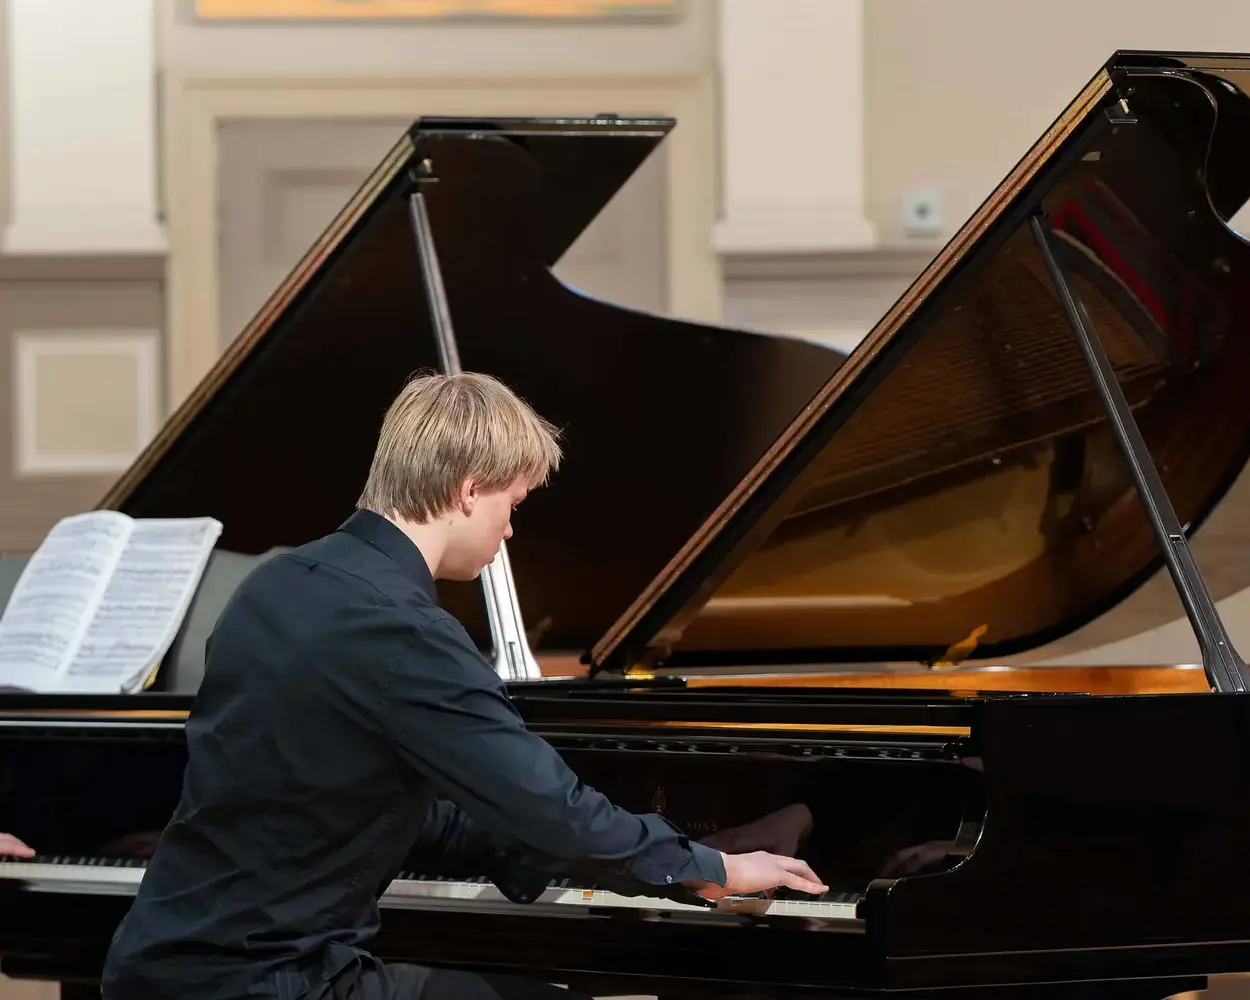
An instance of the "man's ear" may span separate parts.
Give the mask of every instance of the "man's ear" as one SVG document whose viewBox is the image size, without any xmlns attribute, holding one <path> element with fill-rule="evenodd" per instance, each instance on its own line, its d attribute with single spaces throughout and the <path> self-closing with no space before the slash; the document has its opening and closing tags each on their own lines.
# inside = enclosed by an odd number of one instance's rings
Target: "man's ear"
<svg viewBox="0 0 1250 1000">
<path fill-rule="evenodd" d="M 479 495 L 478 487 L 475 480 L 470 478 L 461 483 L 457 496 L 457 505 L 463 515 L 467 517 L 471 514 Z"/>
</svg>

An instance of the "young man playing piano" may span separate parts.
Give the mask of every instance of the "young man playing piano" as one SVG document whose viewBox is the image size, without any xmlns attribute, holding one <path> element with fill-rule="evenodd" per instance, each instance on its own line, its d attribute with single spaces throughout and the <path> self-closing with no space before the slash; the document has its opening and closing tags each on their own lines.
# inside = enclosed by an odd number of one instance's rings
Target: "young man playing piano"
<svg viewBox="0 0 1250 1000">
<path fill-rule="evenodd" d="M 468 374 L 418 377 L 405 387 L 386 415 L 358 509 L 335 533 L 265 562 L 236 592 L 207 643 L 206 672 L 186 728 L 189 757 L 182 798 L 152 857 L 130 911 L 114 937 L 103 975 L 103 1000 L 204 1000 L 243 997 L 321 1000 L 576 998 L 576 993 L 522 979 L 381 963 L 364 949 L 380 924 L 377 901 L 415 844 L 476 860 L 509 899 L 531 901 L 546 885 L 554 865 L 589 869 L 645 895 L 699 891 L 706 899 L 785 886 L 812 893 L 825 890 L 804 862 L 769 853 L 726 854 L 689 840 L 659 815 L 631 815 L 581 783 L 546 742 L 527 731 L 498 678 L 459 623 L 437 605 L 434 579 L 471 580 L 479 575 L 511 533 L 510 514 L 558 465 L 561 452 L 552 428 L 504 386 L 487 376 Z M 793 851 L 799 836 L 790 813 L 733 833 L 725 840 L 743 851 L 783 843 Z"/>
</svg>

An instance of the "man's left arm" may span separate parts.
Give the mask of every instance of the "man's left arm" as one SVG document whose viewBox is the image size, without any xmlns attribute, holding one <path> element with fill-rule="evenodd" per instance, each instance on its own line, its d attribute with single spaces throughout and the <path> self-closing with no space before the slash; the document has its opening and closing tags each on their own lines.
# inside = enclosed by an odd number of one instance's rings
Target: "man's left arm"
<svg viewBox="0 0 1250 1000">
<path fill-rule="evenodd" d="M 489 877 L 505 895 L 533 897 L 552 878 L 574 873 L 572 868 L 556 859 L 540 855 L 521 842 L 498 834 L 480 824 L 451 801 L 435 797 L 409 855 L 406 868 L 442 868 L 449 864 L 459 871 Z M 812 829 L 812 815 L 804 804 L 792 804 L 741 826 L 722 830 L 700 840 L 704 845 L 729 853 L 746 853 L 759 850 L 793 857 Z M 577 873 L 605 879 L 610 873 L 603 871 Z"/>
<path fill-rule="evenodd" d="M 569 866 L 556 859 L 540 854 L 518 840 L 504 836 L 482 825 L 454 803 L 442 798 L 434 798 L 423 825 L 411 847 L 405 865 L 407 869 L 447 871 L 450 876 L 487 876 L 505 896 L 516 901 L 533 900 L 552 879 L 569 873 Z"/>
<path fill-rule="evenodd" d="M 413 847 L 417 851 L 433 851 L 448 857 L 464 860 L 474 860 L 492 853 L 497 847 L 494 837 L 453 803 L 440 798 L 434 799 Z"/>
<path fill-rule="evenodd" d="M 411 849 L 419 854 L 427 852 L 462 863 L 482 865 L 501 854 L 512 855 L 528 852 L 520 842 L 498 835 L 477 822 L 452 802 L 441 798 L 434 798 L 423 825 Z"/>
</svg>

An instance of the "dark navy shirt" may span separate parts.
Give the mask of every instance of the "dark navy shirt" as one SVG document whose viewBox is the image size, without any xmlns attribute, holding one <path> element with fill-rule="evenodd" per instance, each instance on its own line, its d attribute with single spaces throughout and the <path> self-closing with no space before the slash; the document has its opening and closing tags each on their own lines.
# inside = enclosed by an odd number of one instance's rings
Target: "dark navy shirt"
<svg viewBox="0 0 1250 1000">
<path fill-rule="evenodd" d="M 377 900 L 415 846 L 475 859 L 510 899 L 531 900 L 560 862 L 588 865 L 661 896 L 679 890 L 683 880 L 726 881 L 720 853 L 690 841 L 660 815 L 632 815 L 579 781 L 549 744 L 526 729 L 498 677 L 457 621 L 437 605 L 434 581 L 417 547 L 392 522 L 361 510 L 333 534 L 266 561 L 233 594 L 206 646 L 206 672 L 186 727 L 188 760 L 181 800 L 152 857 L 132 907 L 114 937 L 102 979 L 104 1000 L 192 1000 L 246 996 L 292 998 L 354 962 L 381 925 Z"/>
</svg>

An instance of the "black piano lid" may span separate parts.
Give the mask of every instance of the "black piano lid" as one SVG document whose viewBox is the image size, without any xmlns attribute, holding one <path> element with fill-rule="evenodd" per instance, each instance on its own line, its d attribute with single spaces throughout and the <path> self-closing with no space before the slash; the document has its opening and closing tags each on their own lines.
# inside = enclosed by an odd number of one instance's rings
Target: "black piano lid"
<svg viewBox="0 0 1250 1000">
<path fill-rule="evenodd" d="M 537 240 L 542 261 L 553 266 L 676 125 L 672 118 L 624 119 L 607 113 L 596 118 L 569 119 L 469 118 L 428 115 L 416 121 L 409 132 L 415 145 L 436 136 L 503 137 L 525 150 L 537 165 L 540 178 Z"/>
<path fill-rule="evenodd" d="M 1243 90 L 1250 57 L 1125 51 L 1106 63 L 828 381 L 764 456 L 591 651 L 592 672 L 659 663 L 667 668 L 934 659 L 962 640 L 974 658 L 1007 656 L 1052 641 L 1109 610 L 1159 569 L 1162 557 L 1026 221 L 1040 209 L 1056 230 L 1068 270 L 1091 315 L 1182 524 L 1192 534 L 1230 486 L 1250 453 L 1250 411 L 1243 398 L 1250 367 L 1250 338 L 1243 319 L 1250 307 L 1250 246 L 1224 224 L 1250 196 L 1250 101 Z"/>
<path fill-rule="evenodd" d="M 509 552 L 523 613 L 536 651 L 582 652 L 619 616 L 826 380 L 844 355 L 806 342 L 678 321 L 621 308 L 567 288 L 549 270 L 674 126 L 673 120 L 598 116 L 581 119 L 419 119 L 143 453 L 100 503 L 136 516 L 213 515 L 225 525 L 218 548 L 248 554 L 299 544 L 334 530 L 351 513 L 365 479 L 383 413 L 410 375 L 439 365 L 409 213 L 410 176 L 427 165 L 433 178 L 423 185 L 462 366 L 500 377 L 564 431 L 565 461 L 548 488 L 536 491 L 517 512 Z M 491 643 L 478 584 L 440 584 L 440 598 L 485 649 Z"/>
</svg>

